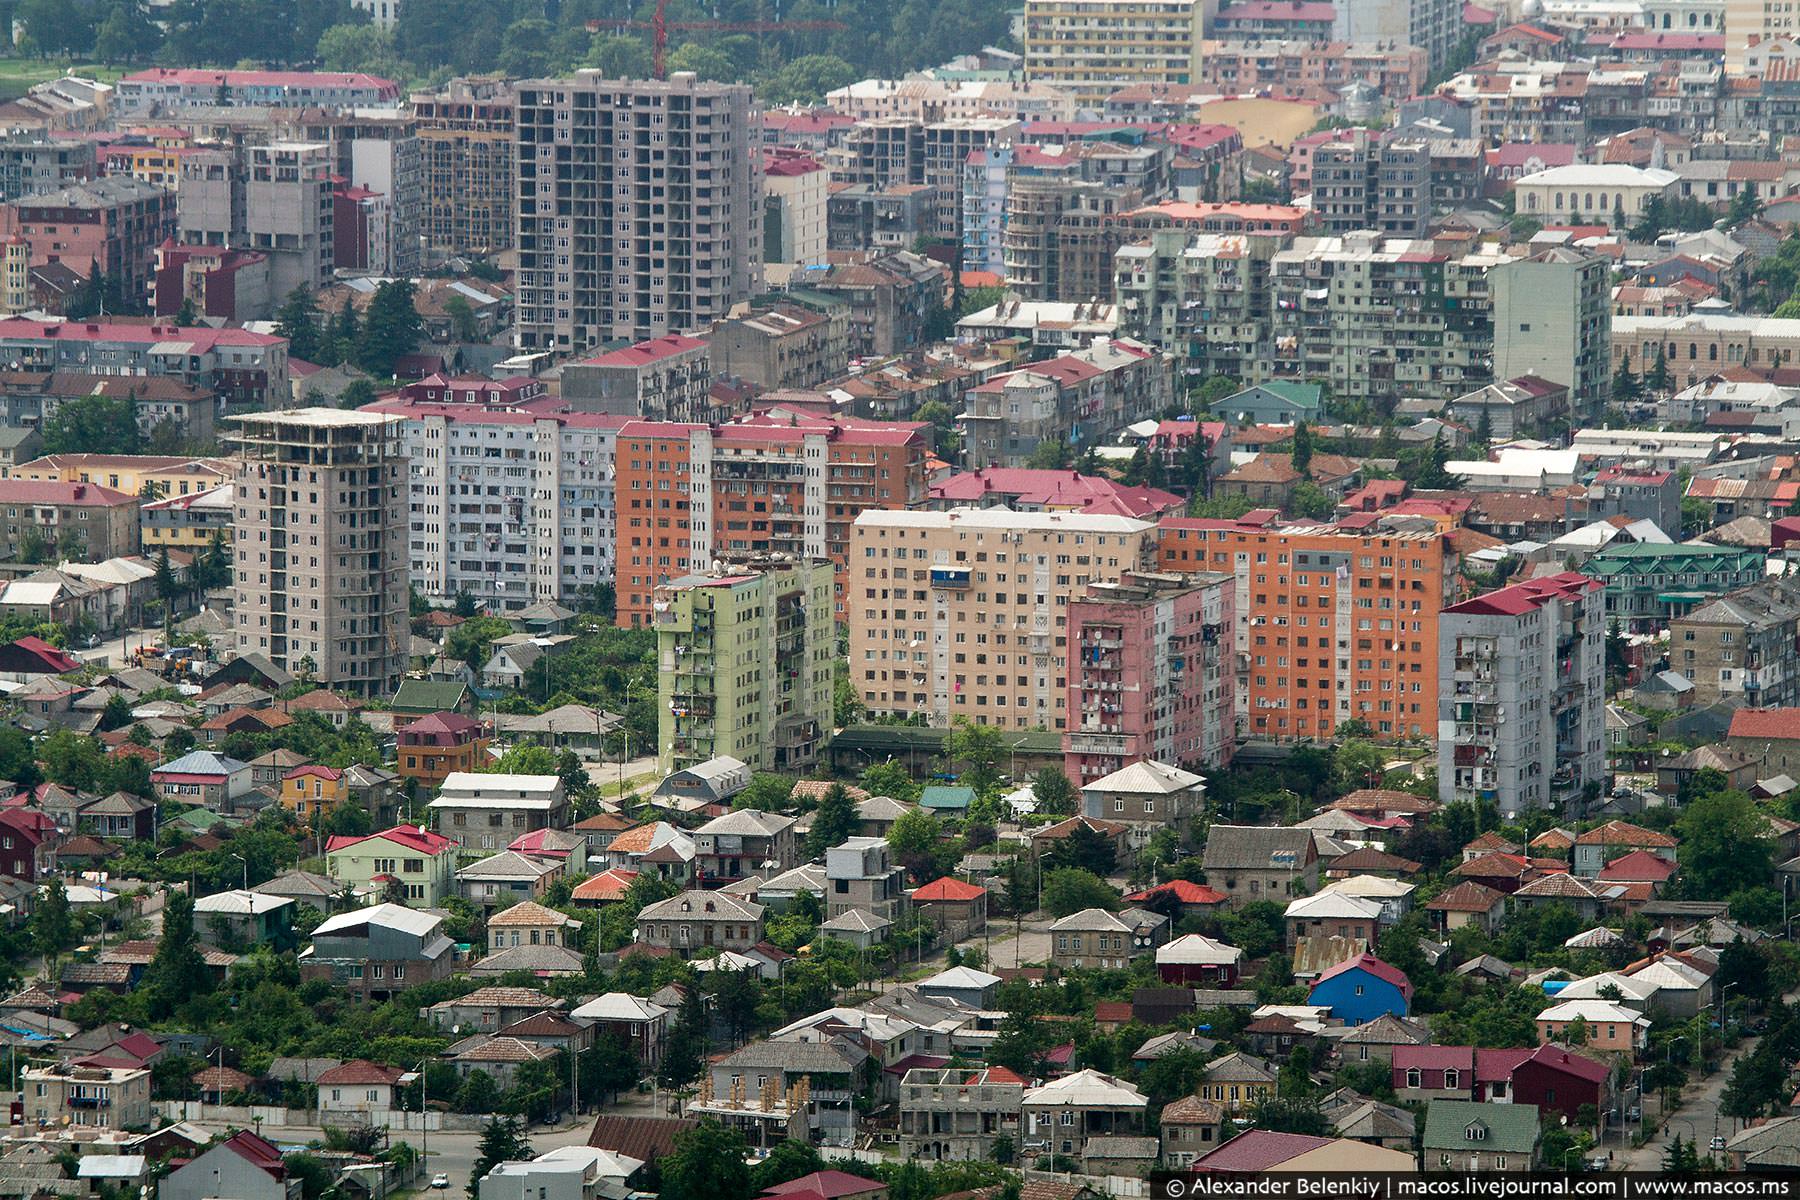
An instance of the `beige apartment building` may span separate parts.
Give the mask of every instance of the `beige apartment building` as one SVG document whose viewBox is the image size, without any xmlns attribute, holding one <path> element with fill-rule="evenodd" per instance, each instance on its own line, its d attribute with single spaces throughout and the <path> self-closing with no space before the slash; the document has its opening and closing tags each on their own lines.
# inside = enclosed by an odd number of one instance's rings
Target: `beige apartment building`
<svg viewBox="0 0 1800 1200">
<path fill-rule="evenodd" d="M 425 242 L 433 251 L 448 254 L 489 254 L 511 247 L 513 238 L 515 96 L 511 85 L 497 78 L 453 78 L 442 91 L 413 93 L 410 100 L 421 150 L 423 193 L 420 226 Z"/>
<path fill-rule="evenodd" d="M 1098 105 L 1114 92 L 1135 85 L 1186 85 L 1196 81 L 1200 66 L 1200 44 L 1207 31 L 1208 12 L 1217 10 L 1216 0 L 1027 0 L 1024 11 L 1024 53 L 1027 78 L 1032 82 L 1062 86 L 1084 104 Z"/>
<path fill-rule="evenodd" d="M 238 654 L 260 653 L 288 671 L 364 696 L 392 694 L 405 668 L 408 639 L 407 478 L 398 416 L 321 407 L 240 416 L 236 441 L 245 460 L 235 481 L 233 610 Z"/>
<path fill-rule="evenodd" d="M 74 1126 L 115 1130 L 148 1128 L 152 1123 L 151 1076 L 149 1069 L 61 1064 L 44 1067 L 24 1067 L 20 1092 L 27 1126 L 46 1127 Z"/>
<path fill-rule="evenodd" d="M 946 726 L 957 716 L 1007 729 L 1065 728 L 1067 676 L 1066 605 L 1092 582 L 1116 580 L 1125 572 L 1145 568 L 1155 553 L 1155 523 L 1111 515 L 958 508 L 940 512 L 870 510 L 860 515 L 852 528 L 845 598 L 852 678 L 870 711 L 900 715 L 923 713 L 931 725 Z"/>
</svg>

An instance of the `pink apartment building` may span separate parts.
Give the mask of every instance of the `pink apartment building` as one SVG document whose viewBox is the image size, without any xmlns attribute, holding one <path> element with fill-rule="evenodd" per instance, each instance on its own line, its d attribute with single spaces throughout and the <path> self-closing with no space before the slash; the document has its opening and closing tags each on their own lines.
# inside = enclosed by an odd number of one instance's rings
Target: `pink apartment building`
<svg viewBox="0 0 1800 1200">
<path fill-rule="evenodd" d="M 1067 721 L 1064 737 L 1065 771 L 1078 788 L 1143 759 L 1173 764 L 1225 765 L 1235 750 L 1235 590 L 1231 576 L 1208 572 L 1188 575 L 1129 572 L 1116 581 L 1090 584 L 1084 597 L 1070 599 L 1067 610 Z"/>
</svg>

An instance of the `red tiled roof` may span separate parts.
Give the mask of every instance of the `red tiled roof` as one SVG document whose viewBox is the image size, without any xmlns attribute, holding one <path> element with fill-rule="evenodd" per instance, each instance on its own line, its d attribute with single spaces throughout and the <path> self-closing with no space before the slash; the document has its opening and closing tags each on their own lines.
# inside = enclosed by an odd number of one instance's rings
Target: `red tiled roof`
<svg viewBox="0 0 1800 1200">
<path fill-rule="evenodd" d="M 1485 615 L 1521 615 L 1539 608 L 1552 599 L 1574 599 L 1584 592 L 1597 591 L 1605 585 L 1601 580 L 1575 572 L 1564 572 L 1559 574 L 1532 579 L 1494 591 L 1443 609 L 1445 613 Z"/>
<path fill-rule="evenodd" d="M 1647 850 L 1633 850 L 1609 862 L 1599 873 L 1597 878 L 1603 881 L 1643 882 L 1664 882 L 1675 874 L 1678 866 L 1666 858 Z"/>
<path fill-rule="evenodd" d="M 1800 707 L 1762 709 L 1740 709 L 1733 714 L 1728 733 L 1729 737 L 1776 740 L 1800 740 Z"/>
<path fill-rule="evenodd" d="M 1260 1173 L 1298 1156 L 1332 1144 L 1334 1138 L 1254 1129 L 1241 1134 L 1190 1164 L 1190 1169 L 1196 1172 Z"/>
<path fill-rule="evenodd" d="M 1471 880 L 1449 888 L 1427 903 L 1424 908 L 1433 911 L 1490 912 L 1504 897 L 1503 893 Z"/>
<path fill-rule="evenodd" d="M 1623 821 L 1613 820 L 1577 836 L 1575 845 L 1619 845 L 1665 847 L 1672 848 L 1678 844 L 1677 839 L 1670 835 L 1631 824 Z"/>
<path fill-rule="evenodd" d="M 824 1170 L 766 1189 L 763 1196 L 780 1196 L 805 1191 L 816 1192 L 830 1200 L 835 1200 L 839 1197 L 859 1195 L 870 1192 L 884 1190 L 885 1184 L 838 1170 Z"/>
<path fill-rule="evenodd" d="M 279 1149 L 273 1144 L 250 1131 L 240 1131 L 223 1144 L 251 1164 L 267 1173 L 276 1180 L 285 1180 L 286 1166 Z"/>
<path fill-rule="evenodd" d="M 356 1059 L 322 1073 L 317 1081 L 321 1086 L 342 1085 L 354 1086 L 392 1084 L 398 1081 L 403 1072 L 395 1068 L 379 1065 L 364 1059 Z"/>
<path fill-rule="evenodd" d="M 913 902 L 930 901 L 970 901 L 986 894 L 985 889 L 976 885 L 950 877 L 944 877 L 920 887 L 912 893 Z"/>
<path fill-rule="evenodd" d="M 433 855 L 440 853 L 457 844 L 450 839 L 418 826 L 398 825 L 387 830 L 363 836 L 335 835 L 328 840 L 326 847 L 327 853 L 349 848 L 372 839 L 386 840 L 410 849 Z"/>
<path fill-rule="evenodd" d="M 1111 1002 L 1101 1001 L 1096 1003 L 1094 1016 L 1096 1021 L 1129 1022 L 1132 1017 L 1132 1005 L 1128 1002 Z"/>
<path fill-rule="evenodd" d="M 628 347 L 582 360 L 581 365 L 640 367 L 685 352 L 705 348 L 709 343 L 698 339 L 675 334 L 665 336 L 640 342 Z"/>
<path fill-rule="evenodd" d="M 1172 894 L 1181 905 L 1215 905 L 1225 903 L 1229 897 L 1208 886 L 1178 879 L 1127 895 L 1124 900 L 1136 904 L 1141 904 L 1158 895 Z"/>
<path fill-rule="evenodd" d="M 137 503 L 137 497 L 95 484 L 47 480 L 14 479 L 0 479 L 0 502 L 26 504 L 67 505 L 85 505 L 115 507 Z"/>
<path fill-rule="evenodd" d="M 1398 988 L 1404 997 L 1411 998 L 1412 986 L 1405 973 L 1366 951 L 1358 957 L 1346 960 L 1324 971 L 1314 982 L 1315 987 L 1339 975 L 1355 970 L 1361 970 Z"/>
</svg>

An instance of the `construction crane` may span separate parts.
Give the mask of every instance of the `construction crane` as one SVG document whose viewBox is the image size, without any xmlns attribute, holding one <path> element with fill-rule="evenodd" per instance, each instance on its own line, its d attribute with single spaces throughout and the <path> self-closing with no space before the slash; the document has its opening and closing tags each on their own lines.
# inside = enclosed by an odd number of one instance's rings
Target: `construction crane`
<svg viewBox="0 0 1800 1200">
<path fill-rule="evenodd" d="M 844 22 L 833 20 L 807 20 L 793 21 L 771 20 L 741 21 L 686 21 L 668 22 L 666 14 L 667 0 L 657 0 L 653 21 L 647 22 L 624 19 L 586 21 L 586 30 L 591 33 L 613 30 L 622 33 L 632 30 L 650 29 L 652 33 L 653 77 L 659 80 L 666 79 L 667 34 L 669 30 L 760 34 L 774 32 L 840 31 L 847 28 Z"/>
</svg>

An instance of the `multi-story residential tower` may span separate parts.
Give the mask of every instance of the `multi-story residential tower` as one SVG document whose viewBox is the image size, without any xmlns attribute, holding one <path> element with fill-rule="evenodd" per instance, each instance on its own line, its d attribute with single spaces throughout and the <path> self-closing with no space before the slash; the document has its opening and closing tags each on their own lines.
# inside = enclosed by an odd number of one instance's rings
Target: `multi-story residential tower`
<svg viewBox="0 0 1800 1200">
<path fill-rule="evenodd" d="M 308 408 L 239 417 L 236 441 L 245 461 L 235 482 L 233 612 L 237 653 L 259 652 L 288 671 L 359 695 L 387 696 L 397 687 L 407 661 L 408 582 L 406 564 L 407 485 L 399 419 L 387 414 Z"/>
<path fill-rule="evenodd" d="M 543 389 L 535 380 L 444 380 L 434 376 L 402 389 L 400 397 L 369 408 L 402 419 L 405 455 L 408 461 L 409 561 L 411 583 L 424 595 L 446 601 L 466 592 L 496 612 L 520 608 L 541 601 L 573 601 L 613 576 L 613 445 L 626 416 L 556 411 L 524 394 Z"/>
<path fill-rule="evenodd" d="M 607 80 L 597 71 L 581 70 L 571 79 L 525 81 L 518 86 L 517 127 L 518 338 L 522 348 L 573 350 L 616 339 L 639 340 L 694 329 L 727 316 L 731 307 L 762 290 L 763 187 L 760 119 L 748 86 L 699 82 L 693 73 L 676 72 L 666 81 Z"/>
<path fill-rule="evenodd" d="M 1095 338 L 1089 347 L 992 378 L 968 392 L 964 454 L 967 466 L 1025 467 L 1037 445 L 1063 437 L 1078 449 L 1096 443 L 1126 425 L 1159 413 L 1169 405 L 1173 389 L 1172 360 L 1153 347 L 1124 338 Z"/>
<path fill-rule="evenodd" d="M 56 190 L 15 199 L 0 206 L 0 237 L 22 237 L 30 246 L 33 267 L 59 261 L 84 276 L 91 268 L 119 279 L 123 294 L 134 302 L 147 299 L 157 247 L 172 236 L 176 230 L 175 197 L 166 189 L 126 177 L 71 183 Z"/>
<path fill-rule="evenodd" d="M 1607 259 L 1560 246 L 1529 258 L 1497 264 L 1489 273 L 1494 328 L 1493 371 L 1496 379 L 1509 380 L 1529 374 L 1568 386 L 1575 420 L 1596 418 L 1609 400 L 1611 377 L 1611 269 Z"/>
<path fill-rule="evenodd" d="M 672 334 L 562 365 L 560 385 L 561 400 L 574 411 L 625 415 L 659 421 L 704 422 L 715 419 L 711 388 L 714 376 L 708 342 L 699 339 Z"/>
<path fill-rule="evenodd" d="M 93 178 L 97 171 L 95 144 L 85 139 L 55 138 L 35 134 L 0 138 L 0 201 L 54 191 L 66 185 Z"/>
<path fill-rule="evenodd" d="M 1443 534 L 1315 525 L 1167 518 L 1161 523 L 1159 569 L 1166 572 L 1220 571 L 1234 577 L 1235 647 L 1243 664 L 1237 702 L 1240 736 L 1325 740 L 1344 722 L 1359 720 L 1379 739 L 1429 737 L 1437 708 L 1438 613 L 1453 597 L 1458 558 Z"/>
<path fill-rule="evenodd" d="M 1447 61 L 1463 35 L 1462 6 L 1458 0 L 1354 0 L 1336 5 L 1332 37 L 1342 41 L 1381 42 L 1422 48 L 1426 53 L 1429 65 L 1434 70 Z"/>
<path fill-rule="evenodd" d="M 803 151 L 778 146 L 764 153 L 765 186 L 764 247 L 766 261 L 775 263 L 818 264 L 826 262 L 826 216 L 830 174 L 824 165 Z"/>
<path fill-rule="evenodd" d="M 1231 575 L 1209 572 L 1178 576 L 1131 572 L 1114 582 L 1091 583 L 1083 596 L 1071 598 L 1067 608 L 1068 670 L 1067 722 L 1064 733 L 1065 772 L 1078 787 L 1143 760 L 1185 764 L 1225 764 L 1235 750 L 1237 666 L 1235 648 L 1235 589 Z"/>
<path fill-rule="evenodd" d="M 766 556 L 725 563 L 717 571 L 680 576 L 656 588 L 653 604 L 660 674 L 658 692 L 660 767 L 666 774 L 725 754 L 760 770 L 801 770 L 815 761 L 831 729 L 835 627 L 830 620 L 835 572 L 827 560 Z"/>
<path fill-rule="evenodd" d="M 1504 819 L 1578 795 L 1591 784 L 1597 789 L 1604 776 L 1604 638 L 1602 587 L 1599 581 L 1573 572 L 1529 580 L 1445 608 L 1439 619 L 1438 772 L 1441 801 L 1495 803 Z"/>
<path fill-rule="evenodd" d="M 329 281 L 334 265 L 334 210 L 331 150 L 325 144 L 281 141 L 199 150 L 183 159 L 176 206 L 180 241 L 189 244 L 256 250 L 268 256 L 270 292 L 281 297 L 296 287 L 317 288 Z"/>
<path fill-rule="evenodd" d="M 1194 82 L 1198 74 L 1200 42 L 1208 32 L 1209 15 L 1217 11 L 1216 0 L 1027 0 L 1024 12 L 1024 47 L 1026 75 L 1032 82 L 1061 85 L 1080 102 L 1098 107 L 1111 93 L 1136 84 L 1184 85 Z"/>
<path fill-rule="evenodd" d="M 115 86 L 115 105 L 119 115 L 135 119 L 153 117 L 187 108 L 236 106 L 269 107 L 351 108 L 395 104 L 400 98 L 400 87 L 392 81 L 361 73 L 242 70 L 217 70 L 198 68 L 150 68 L 121 78 Z"/>
<path fill-rule="evenodd" d="M 349 186 L 369 190 L 386 198 L 380 214 L 385 224 L 383 254 L 365 268 L 377 274 L 407 276 L 418 273 L 420 265 L 420 219 L 423 206 L 423 176 L 421 146 L 413 118 L 401 108 L 340 114 L 306 114 L 291 125 L 302 141 L 324 144 L 330 149 L 333 173 Z"/>
<path fill-rule="evenodd" d="M 922 713 L 932 725 L 947 726 L 957 716 L 1010 729 L 1066 729 L 1068 713 L 1068 603 L 1092 582 L 1113 580 L 1147 566 L 1155 552 L 1155 526 L 1148 522 L 1109 515 L 962 508 L 945 512 L 867 511 L 852 526 L 845 608 L 850 630 L 851 679 L 871 711 L 904 716 Z"/>
<path fill-rule="evenodd" d="M 1800 642 L 1800 589 L 1785 577 L 1769 579 L 1712 599 L 1669 623 L 1670 666 L 1694 683 L 1693 705 L 1704 707 L 1726 698 L 1740 698 L 1751 708 L 1785 708 L 1800 705 L 1800 663 L 1796 662 L 1794 647 Z"/>
<path fill-rule="evenodd" d="M 776 551 L 797 558 L 829 557 L 842 570 L 848 562 L 851 523 L 867 508 L 909 508 L 928 499 L 924 425 L 791 415 L 776 411 L 718 426 L 636 421 L 621 428 L 615 453 L 617 615 L 621 624 L 647 624 L 653 589 L 672 578 L 707 569 L 715 558 Z"/>
<path fill-rule="evenodd" d="M 515 160 L 515 98 L 511 84 L 493 79 L 463 78 L 451 80 L 442 91 L 414 93 L 410 99 L 421 151 L 422 199 L 420 230 L 427 248 L 438 255 L 492 254 L 512 246 L 514 237 L 514 194 L 517 187 Z"/>
</svg>

